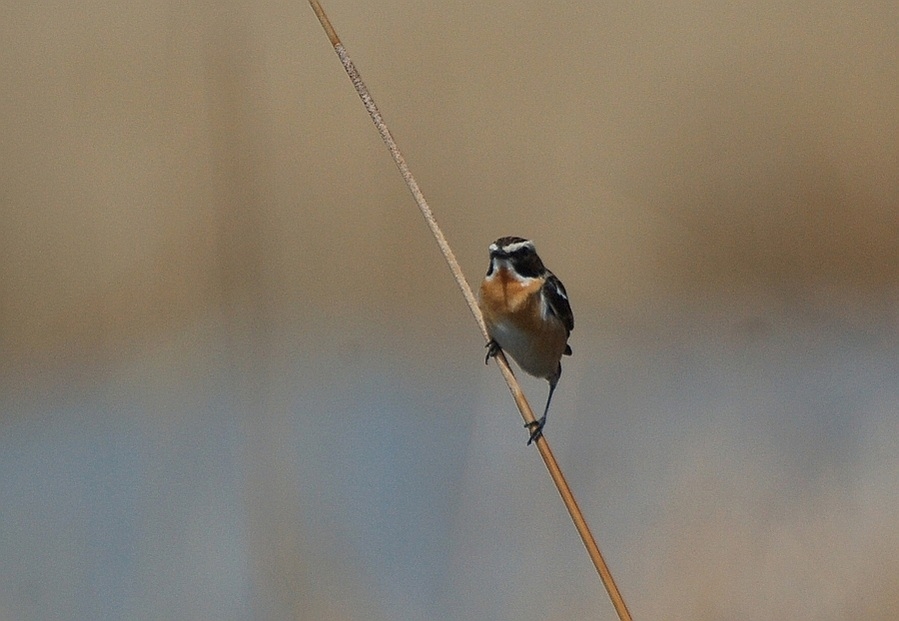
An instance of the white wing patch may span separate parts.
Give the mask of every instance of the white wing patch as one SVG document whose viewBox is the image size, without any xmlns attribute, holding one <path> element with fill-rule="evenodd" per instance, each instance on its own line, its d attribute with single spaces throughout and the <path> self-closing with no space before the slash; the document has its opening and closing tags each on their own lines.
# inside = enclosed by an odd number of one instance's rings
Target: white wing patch
<svg viewBox="0 0 899 621">
<path fill-rule="evenodd" d="M 558 318 L 566 327 L 570 332 L 573 328 L 573 316 L 565 288 L 561 281 L 550 272 L 549 272 L 545 283 L 542 290 L 542 309 L 544 318 L 551 314 Z"/>
<path fill-rule="evenodd" d="M 557 294 L 561 297 L 567 300 L 568 299 L 566 291 L 555 282 L 553 282 L 553 287 Z"/>
</svg>

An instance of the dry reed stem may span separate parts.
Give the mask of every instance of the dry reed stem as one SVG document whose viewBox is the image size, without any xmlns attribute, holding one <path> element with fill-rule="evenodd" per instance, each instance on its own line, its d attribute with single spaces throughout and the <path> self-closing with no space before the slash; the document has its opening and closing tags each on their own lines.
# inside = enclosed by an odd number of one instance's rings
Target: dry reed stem
<svg viewBox="0 0 899 621">
<path fill-rule="evenodd" d="M 489 341 L 487 330 L 475 297 L 461 270 L 453 252 L 436 221 L 430 208 L 368 90 L 318 0 L 308 0 L 327 35 L 345 70 L 388 149 L 435 239 L 485 339 Z M 537 447 L 582 540 L 596 568 L 621 621 L 630 621 L 631 617 L 624 600 L 603 557 L 545 437 L 542 433 L 534 442 Z M 503 353 L 499 352 L 495 359 L 526 424 L 535 422 L 536 418 Z"/>
</svg>

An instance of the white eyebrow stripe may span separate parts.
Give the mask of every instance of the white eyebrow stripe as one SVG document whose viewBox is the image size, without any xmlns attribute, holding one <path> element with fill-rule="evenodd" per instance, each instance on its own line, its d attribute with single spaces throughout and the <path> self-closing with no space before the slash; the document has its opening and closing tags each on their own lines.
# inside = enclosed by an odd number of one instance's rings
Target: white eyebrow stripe
<svg viewBox="0 0 899 621">
<path fill-rule="evenodd" d="M 524 240 L 526 241 L 512 243 L 505 246 L 503 248 L 504 251 L 511 254 L 520 249 L 528 247 L 534 250 L 534 245 L 532 241 L 528 240 Z"/>
</svg>

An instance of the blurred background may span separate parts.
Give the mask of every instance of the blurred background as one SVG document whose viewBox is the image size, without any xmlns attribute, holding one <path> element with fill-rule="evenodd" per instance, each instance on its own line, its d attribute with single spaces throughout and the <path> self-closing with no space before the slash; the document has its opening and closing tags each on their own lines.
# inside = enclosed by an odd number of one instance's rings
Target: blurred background
<svg viewBox="0 0 899 621">
<path fill-rule="evenodd" d="M 483 342 L 417 210 L 308 5 L 303 2 L 24 2 L 6 5 L 0 20 L 0 215 L 0 619 L 272 619 L 347 620 L 614 619 L 614 613 L 495 367 L 483 365 Z M 544 2 L 432 3 L 392 0 L 374 4 L 329 2 L 324 5 L 381 108 L 473 285 L 485 272 L 488 244 L 501 235 L 528 236 L 568 288 L 577 322 L 546 431 L 636 619 L 895 619 L 899 614 L 899 15 L 895 2 L 610 3 L 563 6 Z M 531 401 L 542 406 L 547 383 L 523 377 Z"/>
</svg>

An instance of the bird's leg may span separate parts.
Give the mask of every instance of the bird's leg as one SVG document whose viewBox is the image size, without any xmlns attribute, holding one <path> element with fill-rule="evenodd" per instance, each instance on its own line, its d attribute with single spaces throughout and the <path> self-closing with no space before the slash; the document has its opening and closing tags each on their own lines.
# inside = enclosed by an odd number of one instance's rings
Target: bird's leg
<svg viewBox="0 0 899 621">
<path fill-rule="evenodd" d="M 549 392 L 543 415 L 540 419 L 526 424 L 524 425 L 532 432 L 526 445 L 529 445 L 542 435 L 542 430 L 545 425 L 548 411 L 551 400 L 559 378 L 557 377 L 559 376 L 549 379 L 550 385 Z"/>
<path fill-rule="evenodd" d="M 485 358 L 485 364 L 487 364 L 490 358 L 494 357 L 502 350 L 499 344 L 492 338 L 486 345 L 487 351 Z"/>
</svg>

